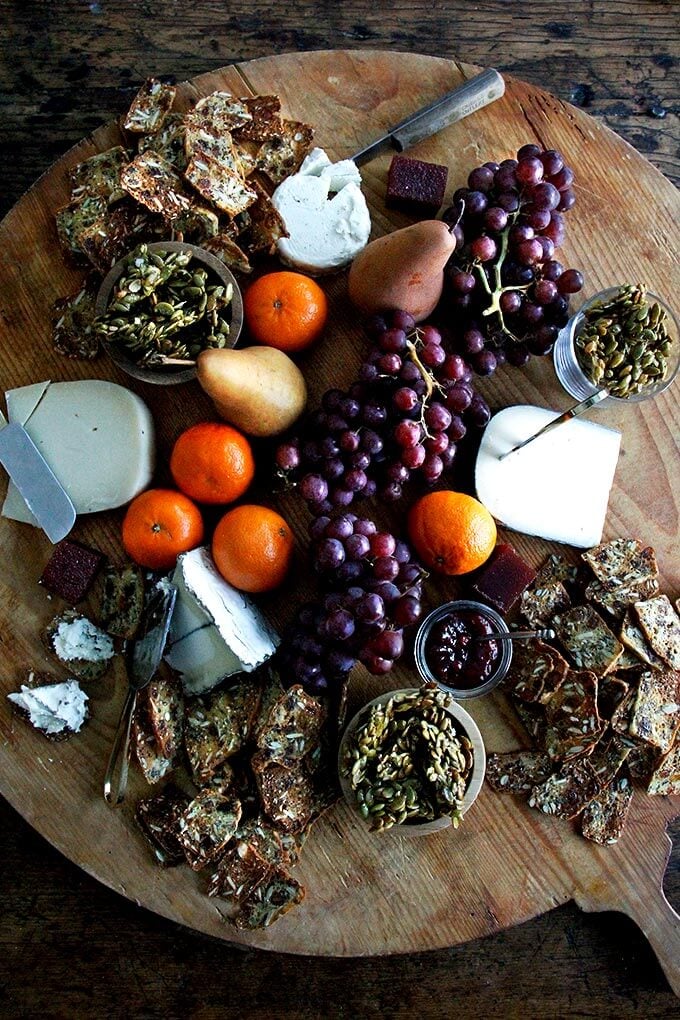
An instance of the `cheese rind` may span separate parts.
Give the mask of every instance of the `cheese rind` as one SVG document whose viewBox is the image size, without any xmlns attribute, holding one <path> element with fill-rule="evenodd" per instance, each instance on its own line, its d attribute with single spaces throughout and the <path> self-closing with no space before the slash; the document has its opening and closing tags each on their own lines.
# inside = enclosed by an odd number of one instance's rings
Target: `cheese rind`
<svg viewBox="0 0 680 1020">
<path fill-rule="evenodd" d="M 620 432 L 586 421 L 572 419 L 500 461 L 499 456 L 535 433 L 560 413 L 548 409 L 521 405 L 503 409 L 493 417 L 485 431 L 476 462 L 475 477 L 477 496 L 499 522 L 514 530 L 583 548 L 595 546 L 601 541 L 609 496 L 618 458 L 621 436 Z"/>
<path fill-rule="evenodd" d="M 145 403 L 127 388 L 101 379 L 57 383 L 45 382 L 9 391 L 6 395 L 9 420 L 23 425 L 72 500 L 78 514 L 108 510 L 125 504 L 150 484 L 154 461 L 154 429 L 152 417 Z M 3 516 L 38 526 L 15 486 L 10 482 L 2 512 Z"/>
</svg>

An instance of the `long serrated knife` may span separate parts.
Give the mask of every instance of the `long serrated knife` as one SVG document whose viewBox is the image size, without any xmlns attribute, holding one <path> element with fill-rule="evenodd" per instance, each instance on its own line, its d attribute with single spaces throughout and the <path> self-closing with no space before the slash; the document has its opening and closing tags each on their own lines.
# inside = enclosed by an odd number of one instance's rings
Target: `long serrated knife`
<svg viewBox="0 0 680 1020">
<path fill-rule="evenodd" d="M 503 96 L 505 89 L 504 79 L 496 69 L 488 69 L 414 113 L 400 123 L 389 129 L 386 134 L 350 157 L 357 165 L 361 165 L 390 150 L 401 152 Z"/>
<path fill-rule="evenodd" d="M 23 426 L 16 422 L 8 423 L 0 411 L 0 462 L 6 470 L 28 507 L 52 543 L 57 543 L 68 535 L 76 521 L 76 512 L 72 501 L 43 456 Z"/>
</svg>

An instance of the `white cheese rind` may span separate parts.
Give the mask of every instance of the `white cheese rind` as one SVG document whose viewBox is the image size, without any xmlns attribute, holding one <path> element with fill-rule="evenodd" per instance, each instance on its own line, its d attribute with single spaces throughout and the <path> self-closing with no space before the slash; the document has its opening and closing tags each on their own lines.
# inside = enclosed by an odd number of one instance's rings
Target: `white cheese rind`
<svg viewBox="0 0 680 1020">
<path fill-rule="evenodd" d="M 21 692 L 7 694 L 8 699 L 26 712 L 32 725 L 49 735 L 59 734 L 66 730 L 75 733 L 79 731 L 87 716 L 87 707 L 88 695 L 82 690 L 76 680 L 70 679 L 62 683 L 47 685 L 37 688 L 32 688 L 22 685 Z"/>
<path fill-rule="evenodd" d="M 279 240 L 277 246 L 279 255 L 286 264 L 316 275 L 337 271 L 348 264 L 365 246 L 369 239 L 371 227 L 370 214 L 360 186 L 361 177 L 353 161 L 345 160 L 332 164 L 322 149 L 315 149 L 309 154 L 298 172 L 281 183 L 272 196 L 273 203 L 283 218 L 290 236 Z"/>
<path fill-rule="evenodd" d="M 165 657 L 170 666 L 180 673 L 185 693 L 203 693 L 236 672 L 251 672 L 273 655 L 279 642 L 279 637 L 248 596 L 229 585 L 218 572 L 207 547 L 202 547 L 180 555 L 172 580 L 179 590 L 171 624 Z"/>
<path fill-rule="evenodd" d="M 514 530 L 582 548 L 593 547 L 601 542 L 610 491 L 618 459 L 621 437 L 620 432 L 583 420 L 571 420 L 500 461 L 499 456 L 536 432 L 560 413 L 549 409 L 520 405 L 502 410 L 492 418 L 485 431 L 476 462 L 475 477 L 477 496 L 499 522 Z"/>
</svg>

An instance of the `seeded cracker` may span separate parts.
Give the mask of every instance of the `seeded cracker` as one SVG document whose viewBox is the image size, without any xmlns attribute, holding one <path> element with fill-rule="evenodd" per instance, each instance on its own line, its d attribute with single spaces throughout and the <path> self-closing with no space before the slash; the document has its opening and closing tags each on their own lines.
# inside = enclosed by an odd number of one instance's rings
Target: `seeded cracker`
<svg viewBox="0 0 680 1020">
<path fill-rule="evenodd" d="M 68 358 L 80 360 L 91 360 L 99 354 L 100 347 L 98 338 L 93 328 L 96 292 L 90 280 L 72 296 L 57 299 L 53 306 L 53 322 L 52 345 L 59 354 Z"/>
<path fill-rule="evenodd" d="M 257 886 L 243 903 L 240 912 L 233 920 L 236 927 L 242 929 L 255 929 L 267 927 L 294 906 L 304 900 L 305 890 L 297 881 L 281 869 L 274 869 L 270 878 Z"/>
<path fill-rule="evenodd" d="M 617 706 L 612 714 L 610 724 L 613 732 L 619 735 L 629 742 L 634 743 L 631 739 L 630 724 L 635 698 L 637 693 L 635 689 L 631 689 L 626 693 Z"/>
<path fill-rule="evenodd" d="M 284 845 L 281 835 L 261 814 L 257 817 L 241 823 L 235 835 L 235 840 L 249 845 L 264 859 L 271 864 L 282 867 L 290 866 L 296 862 L 297 856 L 290 845 Z"/>
<path fill-rule="evenodd" d="M 663 662 L 653 651 L 646 640 L 645 636 L 633 617 L 633 610 L 629 608 L 625 612 L 620 634 L 620 639 L 624 646 L 632 652 L 640 662 L 644 663 L 654 668 L 663 669 Z"/>
<path fill-rule="evenodd" d="M 258 153 L 257 162 L 258 168 L 268 177 L 272 184 L 277 185 L 290 175 L 297 172 L 313 141 L 314 131 L 309 125 L 299 122 L 284 119 L 281 134 L 273 137 L 262 145 Z"/>
<path fill-rule="evenodd" d="M 203 153 L 200 157 L 193 156 L 185 172 L 186 178 L 203 197 L 232 217 L 248 208 L 257 198 L 256 192 L 247 186 L 240 175 L 226 167 L 212 156 Z"/>
<path fill-rule="evenodd" d="M 571 606 L 571 599 L 566 589 L 561 581 L 555 581 L 548 584 L 535 585 L 525 591 L 521 596 L 520 611 L 522 615 L 532 627 L 541 627 L 551 622 L 555 614 L 567 609 Z"/>
<path fill-rule="evenodd" d="M 549 777 L 555 768 L 555 763 L 548 755 L 539 751 L 526 750 L 501 754 L 493 752 L 487 756 L 486 780 L 496 792 L 517 794 L 526 793 Z"/>
<path fill-rule="evenodd" d="M 60 244 L 64 252 L 71 255 L 77 260 L 82 261 L 85 255 L 80 240 L 81 235 L 84 231 L 97 223 L 105 224 L 108 216 L 108 204 L 102 196 L 85 196 L 82 200 L 59 209 L 55 215 L 57 233 Z"/>
<path fill-rule="evenodd" d="M 676 613 L 667 595 L 661 595 L 646 601 L 634 603 L 634 611 L 637 616 L 640 626 L 653 652 L 674 670 L 680 670 L 680 618 Z"/>
<path fill-rule="evenodd" d="M 605 590 L 610 590 L 624 586 L 629 586 L 650 578 L 656 578 L 659 573 L 654 551 L 650 546 L 646 548 L 636 539 L 618 538 L 602 544 L 582 554 L 582 559 L 589 564 L 594 574 Z"/>
<path fill-rule="evenodd" d="M 612 670 L 623 653 L 623 645 L 618 640 L 596 611 L 589 606 L 577 606 L 553 618 L 553 622 L 558 638 L 567 651 L 571 659 L 577 667 L 591 671 L 601 676 Z"/>
<path fill-rule="evenodd" d="M 616 675 L 610 674 L 598 682 L 597 703 L 599 715 L 602 719 L 611 720 L 616 709 L 628 692 L 630 688 L 628 683 Z"/>
<path fill-rule="evenodd" d="M 190 802 L 189 796 L 170 783 L 160 791 L 151 797 L 140 800 L 137 805 L 135 815 L 136 821 L 147 840 L 159 864 L 164 867 L 175 866 L 185 860 L 183 849 L 178 837 L 179 818 Z"/>
<path fill-rule="evenodd" d="M 144 82 L 130 107 L 123 123 L 124 129 L 132 133 L 145 135 L 157 133 L 161 128 L 173 104 L 177 88 L 153 78 L 149 78 Z"/>
<path fill-rule="evenodd" d="M 252 117 L 251 121 L 238 130 L 239 140 L 246 140 L 260 142 L 265 142 L 282 133 L 283 125 L 281 114 L 281 105 L 279 97 L 275 95 L 253 96 L 244 100 L 246 106 Z"/>
<path fill-rule="evenodd" d="M 250 218 L 248 225 L 238 239 L 249 256 L 253 256 L 260 253 L 273 254 L 278 240 L 290 236 L 283 219 L 278 211 L 274 206 L 268 194 L 257 182 L 253 180 L 252 185 L 258 197 L 256 201 L 249 207 L 248 212 Z"/>
<path fill-rule="evenodd" d="M 252 765 L 265 813 L 276 826 L 285 832 L 294 833 L 303 829 L 313 817 L 315 801 L 314 790 L 311 781 L 300 763 L 295 763 L 295 767 L 288 768 L 276 762 L 269 760 L 265 752 L 260 752 L 252 758 Z"/>
<path fill-rule="evenodd" d="M 235 151 L 231 133 L 227 131 L 216 134 L 202 123 L 198 123 L 189 119 L 186 126 L 184 147 L 187 165 L 194 159 L 212 158 L 225 168 L 243 179 L 244 175 L 243 168 Z"/>
<path fill-rule="evenodd" d="M 543 706 L 537 703 L 527 703 L 513 696 L 512 701 L 516 711 L 529 735 L 530 735 L 538 748 L 545 749 L 546 729 L 545 710 Z"/>
<path fill-rule="evenodd" d="M 676 741 L 674 745 L 658 762 L 651 776 L 646 792 L 651 795 L 680 795 L 680 741 Z"/>
<path fill-rule="evenodd" d="M 213 790 L 201 790 L 189 804 L 179 818 L 179 839 L 190 867 L 197 871 L 219 860 L 237 829 L 241 816 L 241 805 L 239 801 L 230 799 Z"/>
<path fill-rule="evenodd" d="M 542 565 L 538 572 L 533 586 L 534 588 L 541 587 L 553 584 L 557 582 L 566 583 L 571 583 L 575 582 L 578 572 L 578 568 L 566 560 L 562 555 L 552 553 Z"/>
<path fill-rule="evenodd" d="M 148 716 L 147 704 L 143 701 L 136 710 L 132 725 L 131 736 L 131 745 L 139 765 L 146 780 L 150 785 L 154 785 L 171 772 L 173 767 L 172 762 L 160 753 Z"/>
<path fill-rule="evenodd" d="M 146 689 L 146 696 L 149 719 L 160 753 L 168 759 L 174 762 L 183 745 L 184 707 L 181 685 L 178 678 L 165 673 L 156 675 L 151 681 Z"/>
<path fill-rule="evenodd" d="M 205 206 L 196 203 L 173 220 L 172 228 L 175 235 L 189 236 L 195 243 L 204 245 L 204 242 L 218 234 L 219 228 L 219 220 L 217 214 Z"/>
<path fill-rule="evenodd" d="M 113 208 L 105 220 L 98 220 L 91 226 L 84 229 L 79 236 L 79 243 L 83 252 L 96 270 L 103 276 L 107 273 L 113 264 L 133 247 L 136 239 L 143 237 L 149 238 L 160 235 L 162 220 L 156 220 L 149 211 L 127 196 Z"/>
<path fill-rule="evenodd" d="M 122 568 L 108 567 L 103 575 L 99 618 L 100 624 L 109 634 L 126 639 L 134 638 L 139 626 L 144 603 L 145 586 L 142 570 L 134 564 L 129 564 Z"/>
<path fill-rule="evenodd" d="M 648 744 L 640 742 L 632 746 L 626 763 L 630 774 L 632 778 L 641 780 L 644 783 L 648 783 L 662 756 L 657 749 Z"/>
<path fill-rule="evenodd" d="M 231 901 L 238 907 L 264 881 L 270 877 L 273 870 L 271 864 L 266 860 L 250 845 L 235 838 L 218 864 L 216 872 L 212 875 L 208 889 L 208 896 L 220 898 Z"/>
<path fill-rule="evenodd" d="M 71 675 L 85 681 L 93 681 L 99 679 L 109 667 L 115 654 L 115 649 L 110 636 L 97 627 L 91 620 L 75 610 L 67 609 L 53 618 L 45 632 L 45 643 L 48 649 Z"/>
<path fill-rule="evenodd" d="M 567 674 L 569 667 L 567 662 L 553 647 L 537 639 L 525 642 L 516 642 L 510 670 L 504 688 L 511 690 L 514 695 L 527 702 L 547 701 L 560 686 Z"/>
<path fill-rule="evenodd" d="M 630 721 L 630 733 L 665 752 L 669 750 L 680 727 L 680 671 L 647 671 L 641 675 Z"/>
<path fill-rule="evenodd" d="M 630 744 L 624 742 L 616 735 L 612 735 L 608 740 L 603 739 L 599 741 L 590 757 L 589 761 L 601 784 L 605 786 L 614 780 L 629 757 L 631 750 Z"/>
<path fill-rule="evenodd" d="M 546 704 L 546 719 L 547 723 L 546 748 L 551 757 L 564 759 L 588 753 L 593 747 L 603 732 L 605 725 L 599 716 L 597 708 L 597 692 L 598 682 L 596 676 L 588 670 L 575 671 L 571 669 L 561 686 Z"/>
<path fill-rule="evenodd" d="M 599 605 L 617 619 L 621 619 L 627 608 L 637 602 L 654 596 L 659 590 L 659 584 L 656 578 L 648 578 L 629 585 L 621 586 L 608 590 L 600 581 L 593 581 L 585 588 L 585 598 Z"/>
<path fill-rule="evenodd" d="M 245 273 L 252 273 L 252 267 L 247 256 L 231 237 L 225 233 L 220 233 L 204 242 L 203 247 L 223 261 L 231 270 Z"/>
<path fill-rule="evenodd" d="M 326 712 L 320 701 L 307 695 L 301 686 L 295 685 L 287 690 L 283 696 L 271 707 L 267 720 L 260 730 L 257 742 L 258 748 L 266 753 L 269 758 L 283 763 L 304 758 L 319 745 L 321 730 L 326 717 Z"/>
<path fill-rule="evenodd" d="M 185 117 L 187 124 L 202 124 L 215 135 L 241 128 L 253 119 L 247 107 L 244 100 L 238 99 L 229 93 L 220 91 L 216 91 L 198 101 L 194 109 Z"/>
<path fill-rule="evenodd" d="M 587 759 L 566 763 L 555 773 L 539 785 L 534 787 L 529 800 L 529 805 L 549 814 L 562 818 L 570 819 L 576 817 L 598 793 L 600 786 L 599 781 Z"/>
<path fill-rule="evenodd" d="M 600 845 L 611 845 L 617 842 L 623 833 L 628 813 L 633 796 L 633 788 L 630 776 L 625 774 L 611 781 L 586 807 L 582 816 L 582 836 Z"/>
<path fill-rule="evenodd" d="M 130 154 L 121 146 L 116 146 L 101 153 L 97 154 L 78 164 L 70 170 L 69 175 L 71 183 L 71 198 L 75 203 L 85 197 L 101 196 L 111 204 L 121 199 L 125 193 L 121 186 L 120 180 L 121 170 L 129 162 Z"/>
<path fill-rule="evenodd" d="M 171 221 L 181 213 L 189 209 L 192 203 L 182 179 L 172 165 L 155 152 L 148 150 L 137 155 L 122 172 L 121 177 L 122 186 L 134 199 L 154 213 L 158 213 Z"/>
<path fill-rule="evenodd" d="M 154 151 L 170 164 L 180 173 L 185 169 L 188 162 L 185 152 L 185 136 L 186 132 L 183 114 L 178 113 L 170 113 L 165 120 L 161 129 L 155 134 L 140 137 L 138 143 L 138 152 L 142 153 L 148 150 Z"/>
</svg>

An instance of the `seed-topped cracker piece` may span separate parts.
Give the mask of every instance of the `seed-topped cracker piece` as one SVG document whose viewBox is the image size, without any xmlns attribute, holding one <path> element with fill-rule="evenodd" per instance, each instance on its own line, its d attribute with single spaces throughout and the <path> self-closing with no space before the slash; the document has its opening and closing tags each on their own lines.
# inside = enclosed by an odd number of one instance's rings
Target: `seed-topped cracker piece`
<svg viewBox="0 0 680 1020">
<path fill-rule="evenodd" d="M 647 788 L 647 793 L 651 795 L 680 795 L 680 741 L 676 740 L 675 744 L 662 757 L 658 762 L 650 778 Z"/>
<path fill-rule="evenodd" d="M 249 844 L 238 840 L 235 836 L 226 852 L 217 865 L 217 869 L 211 878 L 208 890 L 209 897 L 218 897 L 232 902 L 239 907 L 255 889 L 272 875 L 272 864 L 265 859 Z"/>
<path fill-rule="evenodd" d="M 590 606 L 577 606 L 554 617 L 553 622 L 558 637 L 574 664 L 581 669 L 590 670 L 601 676 L 612 670 L 623 653 L 623 646 L 596 611 Z"/>
<path fill-rule="evenodd" d="M 315 794 L 313 785 L 307 773 L 300 763 L 296 762 L 289 768 L 269 759 L 266 752 L 258 752 L 251 761 L 264 811 L 275 826 L 286 832 L 295 833 L 304 828 L 313 817 L 315 805 Z"/>
<path fill-rule="evenodd" d="M 639 738 L 665 752 L 669 750 L 680 727 L 680 672 L 671 670 L 664 672 L 651 670 L 642 673 L 633 705 L 629 728 L 631 735 Z"/>
<path fill-rule="evenodd" d="M 585 808 L 581 817 L 582 836 L 600 845 L 611 845 L 617 842 L 623 833 L 633 794 L 633 787 L 628 771 L 624 768 L 624 773 L 609 782 Z"/>
<path fill-rule="evenodd" d="M 511 667 L 504 685 L 506 689 L 511 690 L 514 695 L 527 702 L 547 701 L 560 686 L 567 674 L 569 665 L 555 648 L 537 639 L 525 642 L 516 642 L 513 652 Z"/>
<path fill-rule="evenodd" d="M 304 758 L 318 746 L 322 727 L 326 717 L 326 711 L 319 700 L 308 695 L 300 685 L 294 685 L 285 692 L 271 708 L 267 719 L 259 732 L 257 743 L 259 749 L 266 752 L 270 759 L 282 762 Z"/>
<path fill-rule="evenodd" d="M 238 136 L 233 137 L 234 151 L 239 163 L 244 178 L 251 176 L 257 169 L 257 157 L 261 143 L 251 142 L 243 139 Z"/>
<path fill-rule="evenodd" d="M 295 863 L 297 855 L 291 852 L 289 845 L 284 845 L 281 833 L 262 815 L 258 816 L 241 823 L 235 836 L 235 840 L 248 844 L 264 859 L 273 865 L 285 867 Z"/>
<path fill-rule="evenodd" d="M 636 689 L 630 689 L 623 697 L 615 709 L 611 717 L 610 724 L 613 732 L 619 735 L 629 742 L 634 743 L 631 737 L 630 730 L 630 724 L 636 693 Z"/>
<path fill-rule="evenodd" d="M 199 787 L 209 783 L 216 775 L 222 764 L 228 758 L 230 751 L 229 743 L 224 747 L 218 736 L 216 728 L 205 703 L 201 699 L 197 699 L 187 704 L 185 716 L 184 739 L 185 749 L 193 779 Z"/>
<path fill-rule="evenodd" d="M 201 124 L 215 135 L 241 128 L 252 120 L 252 115 L 248 109 L 245 101 L 237 98 L 231 94 L 223 91 L 216 91 L 199 100 L 192 111 L 186 115 L 187 125 Z"/>
<path fill-rule="evenodd" d="M 527 793 L 535 786 L 544 781 L 555 770 L 555 762 L 546 754 L 539 751 L 523 750 L 517 752 L 488 754 L 485 778 L 494 791 L 517 794 Z"/>
<path fill-rule="evenodd" d="M 290 175 L 297 172 L 313 141 L 314 132 L 310 125 L 290 120 L 284 120 L 280 134 L 273 136 L 260 147 L 257 158 L 258 169 L 266 175 L 273 185 L 277 185 Z"/>
<path fill-rule="evenodd" d="M 591 568 L 597 579 L 606 590 L 632 585 L 649 578 L 656 578 L 659 573 L 654 551 L 651 547 L 645 547 L 636 539 L 617 538 L 584 552 L 581 557 Z"/>
<path fill-rule="evenodd" d="M 74 294 L 58 299 L 54 302 L 52 322 L 53 327 L 52 344 L 55 350 L 64 357 L 80 360 L 91 360 L 99 355 L 100 347 L 99 340 L 94 330 L 96 289 L 89 280 Z"/>
<path fill-rule="evenodd" d="M 674 670 L 680 670 L 680 618 L 673 607 L 668 596 L 664 594 L 648 600 L 635 603 L 634 610 L 641 628 L 653 652 Z"/>
<path fill-rule="evenodd" d="M 559 770 L 533 789 L 529 799 L 529 805 L 549 814 L 568 819 L 577 817 L 599 792 L 601 785 L 587 758 L 564 763 Z"/>
<path fill-rule="evenodd" d="M 76 541 L 65 539 L 54 547 L 53 553 L 45 567 L 39 581 L 49 592 L 60 597 L 71 606 L 83 600 L 92 586 L 93 582 L 105 559 L 102 553 Z"/>
<path fill-rule="evenodd" d="M 232 270 L 244 273 L 251 273 L 252 267 L 247 255 L 229 235 L 223 232 L 208 239 L 204 244 L 205 249 L 219 258 Z"/>
<path fill-rule="evenodd" d="M 202 244 L 219 233 L 219 220 L 217 214 L 210 209 L 198 203 L 193 203 L 191 207 L 177 216 L 172 223 L 172 228 L 175 235 L 187 236 L 196 243 Z"/>
<path fill-rule="evenodd" d="M 548 557 L 539 570 L 535 582 L 534 587 L 540 587 L 553 584 L 560 581 L 562 584 L 575 582 L 578 572 L 578 568 L 563 557 L 562 555 L 553 553 Z"/>
<path fill-rule="evenodd" d="M 546 749 L 552 758 L 570 758 L 588 753 L 604 731 L 605 725 L 599 716 L 597 705 L 597 678 L 591 671 L 585 670 L 578 671 L 570 670 L 562 684 L 546 704 L 547 731 L 546 736 Z"/>
<path fill-rule="evenodd" d="M 99 195 L 86 196 L 81 200 L 58 210 L 55 215 L 55 219 L 58 238 L 63 251 L 71 255 L 78 261 L 82 261 L 85 256 L 80 239 L 83 232 L 97 223 L 105 225 L 109 214 L 108 209 L 108 204 L 105 198 Z"/>
<path fill-rule="evenodd" d="M 246 98 L 244 104 L 251 115 L 252 120 L 238 129 L 239 140 L 247 140 L 261 142 L 267 141 L 276 136 L 281 135 L 283 128 L 283 123 L 281 115 L 281 105 L 279 97 L 275 95 L 264 95 Z"/>
<path fill-rule="evenodd" d="M 203 197 L 232 217 L 248 208 L 257 198 L 256 192 L 244 183 L 243 178 L 210 155 L 202 154 L 198 157 L 193 156 L 185 172 L 186 178 Z"/>
<path fill-rule="evenodd" d="M 243 179 L 245 175 L 241 163 L 235 150 L 231 133 L 227 131 L 216 133 L 201 123 L 196 123 L 189 120 L 186 126 L 184 145 L 187 165 L 195 159 L 201 160 L 206 157 L 214 159 L 222 166 Z"/>
<path fill-rule="evenodd" d="M 644 783 L 648 783 L 654 770 L 657 766 L 661 757 L 660 753 L 657 748 L 642 742 L 636 742 L 631 748 L 626 764 L 632 778 L 641 780 Z"/>
<path fill-rule="evenodd" d="M 644 634 L 638 625 L 633 615 L 633 610 L 629 607 L 624 615 L 619 636 L 625 647 L 635 655 L 638 661 L 654 668 L 662 669 L 664 665 L 663 661 L 655 654 L 649 645 Z"/>
<path fill-rule="evenodd" d="M 179 818 L 190 802 L 190 797 L 170 782 L 162 790 L 150 797 L 140 800 L 137 805 L 135 815 L 136 820 L 151 848 L 157 861 L 164 867 L 175 866 L 185 860 L 183 849 L 178 837 L 179 825 Z"/>
<path fill-rule="evenodd" d="M 621 618 L 628 607 L 639 601 L 650 598 L 658 592 L 659 584 L 656 578 L 647 578 L 630 584 L 608 589 L 599 581 L 593 581 L 585 588 L 585 598 L 599 605 L 617 619 Z"/>
<path fill-rule="evenodd" d="M 183 743 L 184 703 L 181 686 L 178 678 L 167 673 L 155 675 L 146 689 L 146 697 L 150 723 L 160 751 L 163 756 L 174 762 L 181 749 Z"/>
<path fill-rule="evenodd" d="M 174 764 L 160 752 L 149 718 L 147 702 L 143 699 L 137 706 L 132 724 L 131 735 L 131 745 L 139 765 L 146 780 L 150 785 L 154 785 L 171 772 Z"/>
<path fill-rule="evenodd" d="M 162 220 L 156 218 L 145 208 L 139 205 L 127 195 L 110 212 L 105 220 L 98 220 L 79 234 L 79 243 L 83 252 L 96 270 L 103 276 L 107 273 L 113 264 L 129 251 L 140 238 L 152 238 L 159 235 Z"/>
<path fill-rule="evenodd" d="M 184 738 L 187 755 L 195 782 L 200 786 L 211 782 L 224 762 L 238 752 L 249 738 L 259 705 L 260 691 L 258 684 L 250 680 L 242 680 L 231 688 L 220 691 L 205 699 L 197 699 L 187 705 Z"/>
<path fill-rule="evenodd" d="M 142 153 L 148 150 L 154 151 L 174 167 L 179 173 L 185 169 L 188 161 L 185 151 L 185 139 L 186 129 L 183 115 L 178 113 L 169 113 L 160 130 L 154 134 L 140 137 L 138 143 L 138 152 Z"/>
<path fill-rule="evenodd" d="M 513 696 L 511 701 L 527 732 L 532 738 L 538 748 L 545 749 L 546 732 L 547 728 L 546 723 L 545 708 L 539 703 L 533 702 L 529 703 Z"/>
<path fill-rule="evenodd" d="M 240 801 L 223 796 L 220 792 L 210 789 L 206 789 L 199 792 L 182 813 L 179 820 L 179 839 L 190 867 L 197 871 L 219 860 L 237 829 L 241 816 L 241 806 Z"/>
<path fill-rule="evenodd" d="M 284 221 L 265 190 L 254 180 L 252 186 L 257 195 L 257 200 L 248 208 L 249 220 L 248 226 L 239 237 L 239 241 L 249 256 L 253 256 L 260 253 L 273 254 L 278 240 L 290 236 Z"/>
<path fill-rule="evenodd" d="M 259 709 L 261 694 L 261 686 L 257 681 L 243 677 L 237 684 L 213 694 L 210 699 L 210 711 L 221 740 L 232 748 L 231 753 L 236 753 L 249 739 Z"/>
<path fill-rule="evenodd" d="M 617 735 L 613 734 L 608 739 L 604 738 L 600 740 L 589 757 L 589 762 L 604 787 L 615 779 L 631 752 L 631 745 L 623 741 Z"/>
<path fill-rule="evenodd" d="M 111 637 L 100 629 L 87 617 L 74 610 L 68 609 L 57 615 L 49 624 L 45 633 L 45 641 L 48 648 L 71 674 L 83 680 L 95 680 L 102 676 L 109 667 L 115 654 L 115 650 Z"/>
<path fill-rule="evenodd" d="M 145 587 L 142 570 L 136 564 L 128 564 L 122 568 L 108 567 L 103 575 L 99 617 L 100 624 L 109 634 L 129 640 L 135 636 L 139 625 L 143 608 Z"/>
<path fill-rule="evenodd" d="M 97 154 L 78 164 L 70 170 L 69 175 L 71 183 L 71 200 L 77 202 L 86 197 L 100 196 L 106 199 L 109 204 L 116 202 L 125 196 L 125 191 L 121 186 L 120 179 L 122 168 L 130 161 L 130 154 L 121 146 L 117 146 Z"/>
<path fill-rule="evenodd" d="M 624 647 L 624 651 L 616 665 L 616 673 L 630 673 L 630 671 L 640 672 L 643 667 L 643 663 L 630 649 L 626 647 L 623 641 Z"/>
<path fill-rule="evenodd" d="M 555 581 L 547 584 L 535 584 L 530 588 L 524 591 L 521 597 L 520 610 L 522 615 L 532 627 L 541 627 L 551 622 L 554 615 L 567 609 L 571 606 L 571 599 L 562 581 Z"/>
<path fill-rule="evenodd" d="M 271 710 L 284 694 L 284 690 L 277 672 L 266 666 L 266 678 L 261 689 L 261 699 L 257 715 L 253 725 L 252 735 L 255 741 L 259 741 L 261 735 L 268 723 Z"/>
<path fill-rule="evenodd" d="M 619 676 L 610 674 L 598 682 L 597 701 L 598 710 L 599 714 L 602 719 L 611 720 L 612 717 L 617 707 L 629 691 L 629 684 Z"/>
<path fill-rule="evenodd" d="M 160 130 L 172 106 L 177 91 L 175 86 L 164 83 L 155 78 L 148 78 L 143 84 L 134 99 L 123 122 L 124 129 L 134 134 L 153 135 Z"/>
<path fill-rule="evenodd" d="M 270 878 L 257 885 L 242 904 L 239 912 L 234 919 L 235 926 L 240 929 L 257 929 L 267 927 L 289 910 L 304 899 L 305 891 L 302 886 L 282 869 L 273 869 Z"/>
<path fill-rule="evenodd" d="M 121 176 L 122 186 L 133 198 L 152 212 L 160 214 L 166 219 L 171 221 L 184 211 L 190 208 L 192 201 L 183 181 L 172 164 L 150 149 L 137 155 L 123 170 Z"/>
</svg>

